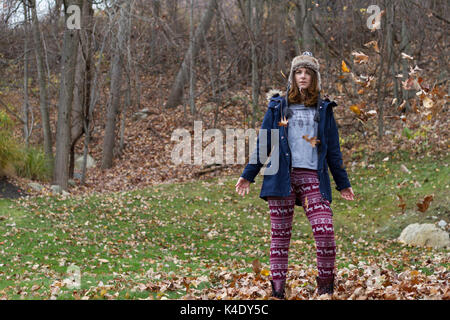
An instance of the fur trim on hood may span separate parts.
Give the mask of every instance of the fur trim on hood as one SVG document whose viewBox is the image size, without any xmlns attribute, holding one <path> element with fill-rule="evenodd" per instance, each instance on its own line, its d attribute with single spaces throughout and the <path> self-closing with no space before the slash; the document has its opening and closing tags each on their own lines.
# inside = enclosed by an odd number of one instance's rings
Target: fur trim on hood
<svg viewBox="0 0 450 320">
<path fill-rule="evenodd" d="M 276 96 L 278 94 L 279 96 L 283 96 L 284 92 L 280 91 L 282 90 L 275 89 L 271 89 L 266 95 L 266 100 L 269 101 L 270 101 L 272 97 Z"/>
</svg>

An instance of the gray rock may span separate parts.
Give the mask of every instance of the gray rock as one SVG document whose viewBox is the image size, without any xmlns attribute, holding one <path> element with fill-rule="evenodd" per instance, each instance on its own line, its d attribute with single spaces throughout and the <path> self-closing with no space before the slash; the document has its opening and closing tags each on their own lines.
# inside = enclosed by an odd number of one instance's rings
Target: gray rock
<svg viewBox="0 0 450 320">
<path fill-rule="evenodd" d="M 141 120 L 147 118 L 150 113 L 151 113 L 149 109 L 147 108 L 145 108 L 137 112 L 132 115 L 132 120 L 136 121 L 137 120 Z"/>
<path fill-rule="evenodd" d="M 75 170 L 81 171 L 82 169 L 83 159 L 83 155 L 75 155 Z M 86 168 L 91 168 L 96 166 L 96 163 L 94 159 L 88 154 L 87 156 L 86 163 Z"/>
<path fill-rule="evenodd" d="M 449 234 L 445 231 L 439 228 L 433 224 L 422 224 L 414 223 L 416 224 L 411 224 L 406 227 L 399 236 L 398 241 L 404 243 L 412 245 L 428 247 L 439 248 L 450 246 Z"/>
<path fill-rule="evenodd" d="M 28 187 L 29 185 L 33 190 L 40 191 L 44 188 L 43 187 L 41 184 L 35 182 L 32 182 L 28 183 Z"/>
<path fill-rule="evenodd" d="M 51 187 L 50 188 L 52 193 L 59 194 L 63 191 L 62 190 L 61 186 L 57 185 L 51 185 Z"/>
</svg>

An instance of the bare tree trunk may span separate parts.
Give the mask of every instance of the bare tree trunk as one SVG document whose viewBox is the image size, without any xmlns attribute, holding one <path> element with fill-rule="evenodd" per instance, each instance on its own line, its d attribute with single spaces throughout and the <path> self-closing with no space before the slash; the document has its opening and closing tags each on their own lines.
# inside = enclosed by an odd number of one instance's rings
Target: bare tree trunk
<svg viewBox="0 0 450 320">
<path fill-rule="evenodd" d="M 286 50 L 285 46 L 283 42 L 286 36 L 286 22 L 285 24 L 287 13 L 286 7 L 283 2 L 277 5 L 276 11 L 278 16 L 276 20 L 277 22 L 277 33 L 278 31 L 277 40 L 278 44 L 277 45 L 277 58 L 278 56 L 277 63 L 277 70 L 285 70 L 286 54 Z"/>
<path fill-rule="evenodd" d="M 301 40 L 302 34 L 301 30 L 303 29 L 303 21 L 304 23 L 302 12 L 302 8 L 299 3 L 296 3 L 295 12 L 295 34 L 296 38 L 295 41 L 296 51 L 297 55 L 300 55 L 302 51 L 302 42 Z"/>
<path fill-rule="evenodd" d="M 79 40 L 79 30 L 66 28 L 64 34 L 62 57 L 61 80 L 60 87 L 56 136 L 56 148 L 55 163 L 53 175 L 53 184 L 59 185 L 62 189 L 66 190 L 68 186 L 69 168 L 69 157 L 71 133 L 71 114 L 73 99 L 73 95 L 75 75 L 77 60 L 77 55 Z M 67 10 L 68 6 L 77 4 L 80 8 L 83 0 L 68 0 L 65 4 L 65 22 L 69 17 Z"/>
<path fill-rule="evenodd" d="M 98 78 L 100 71 L 101 64 L 105 47 L 106 41 L 111 31 L 111 27 L 112 23 L 110 22 L 103 32 L 104 36 L 101 47 L 99 55 L 99 60 L 96 66 L 95 71 L 93 74 L 93 80 L 90 86 L 90 97 L 89 106 L 88 110 L 87 115 L 84 119 L 84 125 L 85 137 L 83 155 L 83 160 L 81 176 L 81 184 L 84 185 L 86 176 L 86 167 L 88 150 L 90 142 L 91 132 L 92 127 L 93 113 L 97 102 L 98 94 L 97 90 Z"/>
<path fill-rule="evenodd" d="M 300 0 L 300 14 L 302 18 L 302 29 L 301 48 L 301 52 L 305 51 L 309 51 L 314 52 L 314 39 L 312 25 L 312 13 L 313 7 L 310 2 L 310 0 Z M 312 10 L 308 10 L 309 7 Z"/>
<path fill-rule="evenodd" d="M 384 102 L 386 90 L 386 84 L 388 76 L 389 65 L 386 65 L 386 72 L 385 69 L 385 62 L 390 63 L 389 60 L 385 61 L 389 45 L 389 44 L 383 36 L 381 30 L 385 30 L 386 26 L 384 22 L 380 31 L 377 31 L 379 34 L 378 38 L 380 39 L 380 59 L 378 81 L 377 86 L 377 90 L 378 120 L 377 118 L 378 126 L 378 140 L 382 139 L 384 132 Z M 385 21 L 383 18 L 383 22 Z"/>
<path fill-rule="evenodd" d="M 39 21 L 37 15 L 36 0 L 32 0 L 32 14 L 33 26 L 32 30 L 35 48 L 39 86 L 41 120 L 42 126 L 42 130 L 44 141 L 44 149 L 48 163 L 52 169 L 53 165 L 53 154 L 52 145 L 53 145 L 50 125 L 49 112 L 49 108 L 47 96 L 47 83 L 44 62 L 44 51 L 41 37 Z"/>
<path fill-rule="evenodd" d="M 124 144 L 124 140 L 126 121 L 125 123 L 126 118 L 126 114 L 129 107 L 131 107 L 132 101 L 131 103 L 132 87 L 132 80 L 131 82 L 133 68 L 132 67 L 131 43 L 130 39 L 131 31 L 131 15 L 129 14 L 128 16 L 126 32 L 126 37 L 127 43 L 126 48 L 127 58 L 126 71 L 127 89 L 125 93 L 125 97 L 124 110 L 122 111 L 122 115 L 120 129 L 120 136 L 119 149 L 118 154 L 121 155 L 123 154 Z M 135 1 L 133 0 L 130 7 L 129 13 L 131 13 L 133 9 Z"/>
<path fill-rule="evenodd" d="M 166 104 L 166 108 L 174 108 L 178 106 L 181 102 L 183 97 L 184 87 L 187 81 L 188 73 L 188 62 L 191 55 L 195 58 L 196 57 L 202 43 L 203 35 L 206 33 L 210 26 L 216 10 L 215 10 L 217 5 L 216 0 L 209 0 L 209 5 L 207 9 L 202 18 L 200 25 L 197 27 L 194 38 L 194 45 L 189 47 L 186 53 L 181 67 L 178 73 L 174 84 L 172 87 L 168 100 Z"/>
<path fill-rule="evenodd" d="M 23 130 L 24 140 L 27 148 L 29 144 L 29 138 L 31 134 L 33 123 L 33 121 L 30 122 L 29 115 L 31 110 L 30 109 L 28 92 L 29 92 L 28 86 L 29 76 L 28 72 L 29 64 L 29 57 L 28 48 L 29 40 L 28 36 L 29 32 L 28 6 L 23 1 L 24 15 L 25 22 L 24 25 L 25 32 L 24 41 L 24 84 L 23 88 L 24 92 L 23 108 L 22 113 L 23 111 L 23 123 L 24 125 Z"/>
<path fill-rule="evenodd" d="M 81 45 L 78 51 L 78 59 L 75 78 L 74 99 L 72 110 L 71 133 L 70 159 L 69 170 L 69 176 L 71 179 L 74 175 L 75 157 L 75 147 L 78 142 L 86 132 L 84 126 L 88 112 L 91 96 L 91 92 L 90 88 L 92 79 L 92 43 L 91 38 L 93 30 L 92 31 L 93 14 L 92 3 L 89 1 L 85 1 L 82 10 L 82 23 L 83 27 L 80 33 Z"/>
<path fill-rule="evenodd" d="M 102 169 L 111 168 L 113 163 L 115 142 L 116 138 L 116 119 L 119 112 L 119 108 L 121 97 L 121 89 L 123 69 L 123 57 L 122 52 L 124 52 L 126 40 L 127 16 L 130 11 L 130 1 L 124 1 L 119 4 L 118 12 L 116 14 L 120 14 L 118 25 L 118 31 L 114 47 L 113 57 L 111 67 L 110 102 L 107 108 L 106 125 L 103 147 L 102 162 Z"/>
<path fill-rule="evenodd" d="M 402 27 L 401 36 L 402 40 L 400 45 L 403 49 L 403 53 L 410 54 L 409 36 L 408 27 L 407 27 L 405 19 L 403 19 L 402 22 Z M 406 102 L 405 107 L 405 113 L 409 113 L 410 109 L 410 105 L 408 99 L 410 98 L 410 94 L 409 90 L 405 90 L 402 86 L 402 94 L 403 98 Z M 409 75 L 408 63 L 406 59 L 402 59 L 402 70 L 403 78 L 404 80 L 408 79 Z M 407 6 L 404 2 L 403 4 L 404 6 L 404 10 L 407 10 Z"/>
<path fill-rule="evenodd" d="M 77 64 L 75 74 L 75 80 L 73 98 L 72 108 L 71 113 L 71 126 L 70 151 L 69 174 L 69 178 L 73 178 L 74 168 L 75 156 L 74 152 L 75 146 L 78 140 L 82 137 L 83 131 L 83 126 L 84 116 L 83 112 L 84 104 L 84 87 L 85 73 L 86 67 L 82 52 L 87 48 L 83 48 L 86 44 L 83 39 L 81 42 L 81 46 L 78 47 L 77 54 Z M 84 30 L 80 30 L 80 38 L 84 38 L 82 34 Z"/>
<path fill-rule="evenodd" d="M 194 56 L 191 54 L 189 57 L 189 100 L 191 114 L 194 118 L 196 113 L 195 100 L 195 63 Z M 190 47 L 192 48 L 194 45 L 194 0 L 190 0 Z"/>
<path fill-rule="evenodd" d="M 259 95 L 261 83 L 261 80 L 259 76 L 259 56 L 257 52 L 257 47 L 260 40 L 260 23 L 262 16 L 262 8 L 263 2 L 258 0 L 250 0 L 250 18 L 251 38 L 252 72 L 252 116 L 251 127 L 254 128 L 257 116 L 259 100 Z"/>
<path fill-rule="evenodd" d="M 388 1 L 387 8 L 387 40 L 388 68 L 390 71 L 390 77 L 392 78 L 394 86 L 394 97 L 398 100 L 398 82 L 395 76 L 394 63 L 394 44 L 393 40 L 394 36 L 394 32 L 395 10 L 395 1 Z"/>
<path fill-rule="evenodd" d="M 175 33 L 178 34 L 181 32 L 180 27 L 181 24 L 178 21 L 178 12 L 177 14 L 178 8 L 178 0 L 167 0 L 167 8 L 169 13 L 171 24 L 172 31 L 173 29 Z"/>
</svg>

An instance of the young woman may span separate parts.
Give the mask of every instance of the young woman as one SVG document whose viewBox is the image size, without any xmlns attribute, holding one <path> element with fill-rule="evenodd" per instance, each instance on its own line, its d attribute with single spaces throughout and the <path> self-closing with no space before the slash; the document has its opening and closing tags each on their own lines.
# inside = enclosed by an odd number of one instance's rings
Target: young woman
<svg viewBox="0 0 450 320">
<path fill-rule="evenodd" d="M 316 245 L 318 277 L 316 277 L 318 294 L 333 293 L 334 287 L 336 248 L 331 207 L 332 197 L 328 166 L 336 184 L 336 188 L 344 199 L 353 200 L 354 196 L 343 162 L 340 149 L 338 129 L 334 117 L 333 108 L 337 104 L 333 101 L 320 99 L 321 83 L 318 60 L 309 52 L 305 52 L 294 58 L 291 65 L 286 97 L 282 97 L 280 92 L 270 92 L 268 109 L 264 117 L 261 129 L 266 129 L 267 136 L 258 135 L 256 154 L 256 161 L 249 161 L 235 186 L 238 193 L 243 196 L 249 193 L 250 185 L 263 166 L 259 148 L 264 145 L 270 156 L 269 168 L 274 160 L 278 161 L 278 170 L 264 175 L 260 198 L 267 200 L 270 211 L 271 227 L 270 265 L 272 278 L 271 282 L 273 297 L 284 298 L 284 291 L 288 266 L 288 253 L 291 235 L 294 206 L 302 206 L 311 225 Z M 278 141 L 271 141 L 272 129 L 278 130 Z M 271 146 L 278 142 L 278 154 L 270 154 Z"/>
</svg>

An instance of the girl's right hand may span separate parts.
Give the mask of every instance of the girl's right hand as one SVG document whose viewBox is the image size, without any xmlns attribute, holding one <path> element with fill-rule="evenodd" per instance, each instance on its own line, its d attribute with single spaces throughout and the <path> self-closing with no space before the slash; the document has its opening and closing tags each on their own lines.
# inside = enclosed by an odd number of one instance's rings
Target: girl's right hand
<svg viewBox="0 0 450 320">
<path fill-rule="evenodd" d="M 239 177 L 239 178 L 235 186 L 236 186 L 236 191 L 239 195 L 244 196 L 249 193 L 250 186 L 250 182 L 242 177 Z"/>
</svg>

